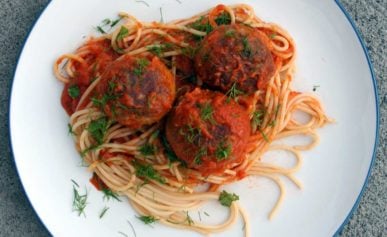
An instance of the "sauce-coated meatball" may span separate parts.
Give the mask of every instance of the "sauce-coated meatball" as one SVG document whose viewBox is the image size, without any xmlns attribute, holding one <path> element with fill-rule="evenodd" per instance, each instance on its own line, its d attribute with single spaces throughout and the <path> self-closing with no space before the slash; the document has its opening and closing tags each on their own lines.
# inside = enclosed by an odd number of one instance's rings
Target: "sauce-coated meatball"
<svg viewBox="0 0 387 237">
<path fill-rule="evenodd" d="M 96 100 L 101 103 L 106 114 L 120 123 L 128 126 L 132 128 L 139 128 L 144 125 L 148 125 L 158 121 L 171 109 L 175 96 L 175 82 L 172 74 L 166 66 L 156 57 L 151 60 L 144 58 L 137 58 L 127 55 L 113 62 L 101 76 L 101 80 L 96 88 Z"/>
<path fill-rule="evenodd" d="M 166 137 L 172 148 L 178 157 L 186 163 L 188 167 L 196 169 L 204 175 L 215 174 L 222 174 L 225 169 L 231 168 L 245 159 L 251 129 L 250 124 L 249 115 L 245 108 L 221 93 L 197 88 L 194 91 L 186 93 L 168 117 L 166 128 Z"/>
<path fill-rule="evenodd" d="M 204 38 L 195 57 L 195 67 L 198 78 L 211 87 L 218 89 L 226 93 L 234 86 L 239 90 L 249 94 L 254 92 L 259 89 L 265 89 L 268 82 L 273 75 L 275 70 L 274 62 L 270 50 L 270 43 L 268 37 L 263 33 L 258 30 L 248 26 L 239 24 L 234 24 L 230 25 L 223 25 L 216 28 L 208 35 Z"/>
</svg>

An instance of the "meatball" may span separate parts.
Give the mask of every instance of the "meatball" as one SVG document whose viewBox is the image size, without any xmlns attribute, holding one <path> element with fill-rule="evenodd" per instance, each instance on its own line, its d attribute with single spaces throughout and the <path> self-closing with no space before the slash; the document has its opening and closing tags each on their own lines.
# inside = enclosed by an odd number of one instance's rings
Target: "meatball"
<svg viewBox="0 0 387 237">
<path fill-rule="evenodd" d="M 122 124 L 135 129 L 144 125 L 148 125 L 160 120 L 172 107 L 175 96 L 175 83 L 173 75 L 169 70 L 156 56 L 150 61 L 145 58 L 137 58 L 127 55 L 125 55 L 113 62 L 101 76 L 101 80 L 96 87 L 96 95 L 93 101 L 101 105 L 108 116 Z"/>
<path fill-rule="evenodd" d="M 245 93 L 251 94 L 259 89 L 265 89 L 268 82 L 274 74 L 275 68 L 274 62 L 270 50 L 271 46 L 268 37 L 263 33 L 258 30 L 248 26 L 239 24 L 219 26 L 204 38 L 194 58 L 196 72 L 199 79 L 211 87 L 218 89 L 226 93 L 233 87 Z"/>
<path fill-rule="evenodd" d="M 249 115 L 246 109 L 233 100 L 229 100 L 228 97 L 219 92 L 197 89 L 187 93 L 183 96 L 178 104 L 172 111 L 168 117 L 166 125 L 166 137 L 177 157 L 185 162 L 188 167 L 196 169 L 205 176 L 212 174 L 223 174 L 224 170 L 232 167 L 242 162 L 245 158 L 251 129 L 250 124 Z"/>
</svg>

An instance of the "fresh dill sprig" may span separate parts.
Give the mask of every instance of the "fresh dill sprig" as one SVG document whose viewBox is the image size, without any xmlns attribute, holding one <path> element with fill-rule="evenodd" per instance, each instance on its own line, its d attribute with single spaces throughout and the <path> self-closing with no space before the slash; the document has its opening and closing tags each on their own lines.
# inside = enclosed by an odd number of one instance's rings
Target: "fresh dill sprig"
<svg viewBox="0 0 387 237">
<path fill-rule="evenodd" d="M 139 150 L 142 155 L 147 156 L 155 155 L 156 153 L 156 148 L 153 144 L 147 143 L 146 143 L 140 147 Z"/>
<path fill-rule="evenodd" d="M 105 206 L 101 211 L 99 217 L 101 220 L 103 217 L 109 209 L 110 208 Z"/>
<path fill-rule="evenodd" d="M 111 190 L 112 189 L 106 188 L 102 188 L 102 190 L 101 190 L 103 193 L 104 194 L 103 198 L 104 202 L 105 200 L 108 201 L 111 199 L 114 199 L 120 202 L 122 201 L 119 199 L 119 195 Z"/>
<path fill-rule="evenodd" d="M 214 112 L 214 110 L 210 102 L 207 102 L 202 105 L 200 105 L 200 115 L 202 120 L 204 121 L 208 121 L 213 124 L 216 123 L 213 116 Z"/>
<path fill-rule="evenodd" d="M 228 158 L 231 154 L 231 148 L 232 148 L 230 144 L 225 144 L 224 142 L 220 142 L 222 143 L 219 143 L 216 149 L 215 154 L 216 157 L 218 161 L 224 160 Z"/>
<path fill-rule="evenodd" d="M 239 196 L 234 193 L 228 193 L 227 191 L 223 190 L 220 194 L 219 199 L 218 199 L 221 204 L 221 205 L 225 206 L 230 207 L 233 201 L 235 201 L 239 200 Z"/>
<path fill-rule="evenodd" d="M 136 218 L 137 218 L 143 222 L 144 223 L 148 225 L 155 223 L 158 219 L 157 219 L 153 216 L 148 215 L 148 216 L 143 215 L 141 216 L 136 216 Z"/>
<path fill-rule="evenodd" d="M 87 201 L 88 195 L 86 188 L 84 194 L 80 194 L 78 189 L 79 187 L 79 186 L 76 182 L 72 180 L 73 184 L 73 201 L 72 206 L 73 211 L 78 213 L 78 215 L 79 217 L 82 213 L 85 217 L 85 209 L 87 205 Z"/>
<path fill-rule="evenodd" d="M 232 85 L 230 89 L 229 88 L 229 92 L 228 90 L 226 94 L 228 97 L 228 102 L 231 98 L 234 99 L 240 95 L 243 95 L 244 93 L 244 92 L 238 89 L 237 88 L 237 82 L 235 81 Z"/>
</svg>

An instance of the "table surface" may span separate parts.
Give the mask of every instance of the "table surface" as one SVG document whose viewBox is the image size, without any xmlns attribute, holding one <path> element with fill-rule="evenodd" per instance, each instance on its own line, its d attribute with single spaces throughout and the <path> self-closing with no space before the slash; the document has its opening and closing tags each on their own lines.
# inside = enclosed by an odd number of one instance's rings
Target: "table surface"
<svg viewBox="0 0 387 237">
<path fill-rule="evenodd" d="M 13 78 L 13 71 L 26 36 L 35 21 L 49 0 L 0 0 L 0 17 L 3 21 L 0 26 L 0 129 L 2 136 L 0 146 L 0 236 L 50 236 L 49 232 L 44 227 L 30 205 L 24 192 L 13 162 L 9 140 L 8 118 L 9 94 Z M 387 236 L 387 163 L 386 158 L 387 130 L 387 90 L 386 86 L 387 78 L 387 43 L 387 0 L 372 0 L 368 1 L 356 0 L 340 0 L 351 16 L 359 30 L 364 40 L 373 64 L 378 86 L 380 114 L 380 136 L 375 163 L 366 189 L 359 206 L 348 223 L 341 232 L 340 236 Z"/>
</svg>

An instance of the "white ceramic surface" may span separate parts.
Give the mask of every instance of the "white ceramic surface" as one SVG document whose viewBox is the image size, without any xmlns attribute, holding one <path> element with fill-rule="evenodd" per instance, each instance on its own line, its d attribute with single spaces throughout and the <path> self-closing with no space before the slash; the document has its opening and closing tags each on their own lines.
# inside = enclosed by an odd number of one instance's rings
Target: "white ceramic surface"
<svg viewBox="0 0 387 237">
<path fill-rule="evenodd" d="M 253 6 L 258 16 L 267 21 L 275 22 L 287 29 L 294 38 L 297 46 L 297 71 L 293 87 L 298 90 L 311 92 L 314 85 L 320 85 L 315 94 L 321 97 L 328 115 L 338 122 L 320 129 L 321 143 L 317 148 L 303 153 L 304 164 L 297 176 L 304 184 L 304 190 L 299 190 L 286 181 L 287 196 L 276 218 L 269 222 L 267 215 L 278 193 L 276 186 L 268 180 L 261 178 L 250 178 L 227 187 L 240 195 L 242 205 L 247 211 L 251 219 L 253 236 L 331 236 L 336 232 L 351 210 L 363 186 L 372 158 L 376 134 L 377 115 L 374 88 L 370 69 L 364 52 L 355 32 L 343 13 L 334 1 L 306 0 L 277 0 L 243 1 Z M 80 159 L 74 148 L 72 139 L 67 132 L 68 118 L 60 104 L 61 83 L 54 78 L 52 71 L 54 60 L 61 54 L 75 50 L 84 40 L 85 35 L 96 34 L 93 28 L 107 17 L 114 18 L 119 11 L 126 11 L 145 21 L 160 20 L 159 7 L 162 6 L 165 21 L 190 16 L 221 3 L 227 4 L 241 2 L 232 0 L 216 1 L 197 0 L 193 1 L 181 0 L 182 4 L 175 0 L 164 1 L 148 0 L 150 7 L 132 0 L 82 0 L 57 0 L 50 3 L 37 22 L 26 43 L 16 70 L 11 98 L 10 115 L 11 138 L 16 165 L 25 190 L 34 208 L 53 236 L 120 236 L 119 231 L 134 236 L 126 220 L 132 223 L 138 236 L 200 236 L 193 232 L 172 229 L 158 224 L 152 228 L 141 223 L 127 202 L 102 202 L 102 195 L 89 184 L 90 173 L 80 165 Z M 89 204 L 86 209 L 86 217 L 78 217 L 72 210 L 72 184 L 69 179 L 73 179 L 89 190 Z M 216 222 L 221 216 L 216 210 L 216 203 L 211 203 L 204 208 L 211 216 L 200 215 L 204 221 Z M 242 236 L 242 224 L 240 220 L 231 230 L 214 236 Z M 101 220 L 98 216 L 104 205 L 111 208 Z M 190 216 L 197 219 L 198 213 L 191 211 Z M 282 154 L 268 154 L 267 157 L 275 157 Z"/>
</svg>

